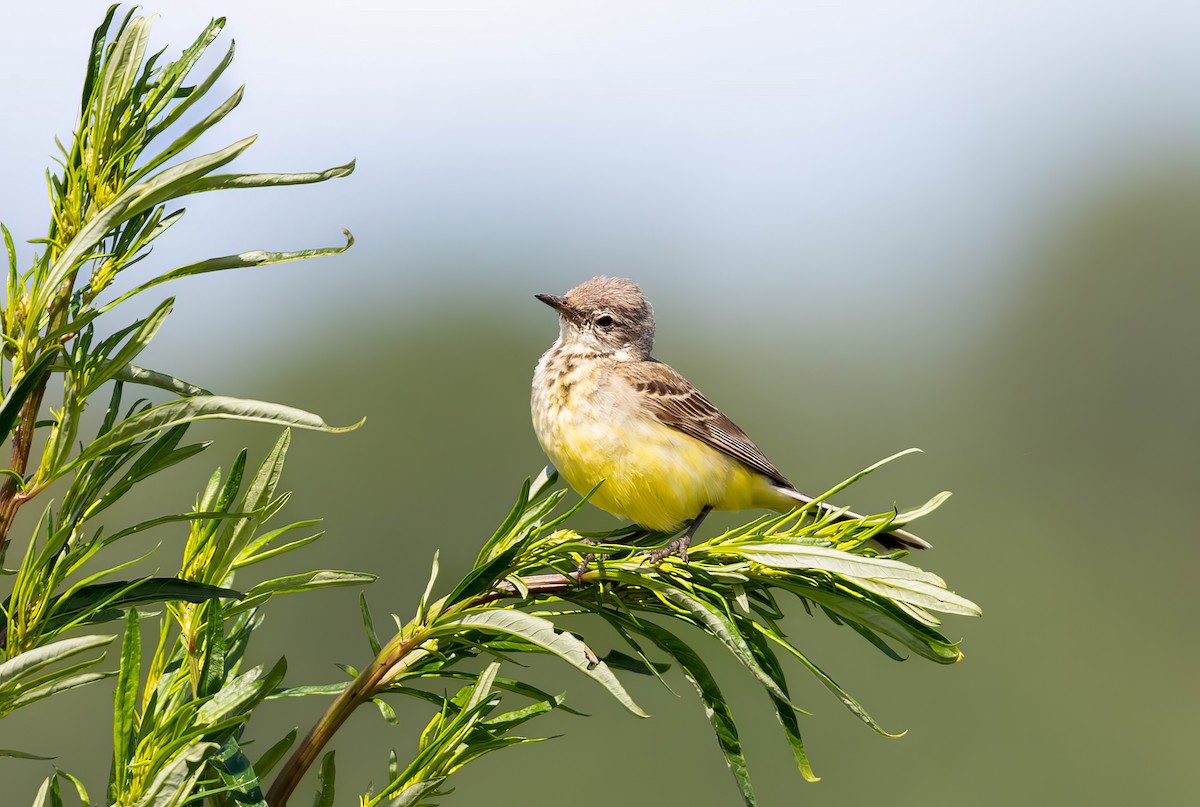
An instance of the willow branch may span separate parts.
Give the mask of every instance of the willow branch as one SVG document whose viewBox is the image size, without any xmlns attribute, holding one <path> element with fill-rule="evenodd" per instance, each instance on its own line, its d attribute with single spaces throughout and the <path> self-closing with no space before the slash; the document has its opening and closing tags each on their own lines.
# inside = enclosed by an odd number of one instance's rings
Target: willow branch
<svg viewBox="0 0 1200 807">
<path fill-rule="evenodd" d="M 408 659 L 428 639 L 422 625 L 415 630 L 402 634 L 386 646 L 374 662 L 343 690 L 307 734 L 280 770 L 267 795 L 266 802 L 272 807 L 285 807 L 296 788 L 331 739 L 356 709 L 376 696 Z M 581 574 L 542 574 L 523 577 L 522 581 L 531 596 L 553 596 L 576 587 L 596 576 L 594 572 Z M 504 580 L 493 588 L 463 603 L 456 610 L 465 610 L 521 594 L 515 585 Z"/>
</svg>

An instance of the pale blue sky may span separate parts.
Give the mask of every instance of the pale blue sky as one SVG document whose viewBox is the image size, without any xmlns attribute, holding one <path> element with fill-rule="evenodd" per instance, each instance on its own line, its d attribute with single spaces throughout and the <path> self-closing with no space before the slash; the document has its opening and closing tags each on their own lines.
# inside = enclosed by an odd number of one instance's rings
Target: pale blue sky
<svg viewBox="0 0 1200 807">
<path fill-rule="evenodd" d="M 307 170 L 359 158 L 357 175 L 322 187 L 249 192 L 190 201 L 188 215 L 152 260 L 162 266 L 252 248 L 292 248 L 337 242 L 345 225 L 360 241 L 346 258 L 191 283 L 161 342 L 186 344 L 216 306 L 231 329 L 215 341 L 253 334 L 282 349 L 289 338 L 279 319 L 300 303 L 319 330 L 362 312 L 408 311 L 480 281 L 496 307 L 524 306 L 533 290 L 560 291 L 596 272 L 630 275 L 641 281 L 662 311 L 664 297 L 677 300 L 681 320 L 721 304 L 783 317 L 805 301 L 826 301 L 829 327 L 846 304 L 872 318 L 902 309 L 929 339 L 987 319 L 1044 240 L 1085 199 L 1165 159 L 1200 160 L 1200 5 L 1187 2 L 617 2 L 364 3 L 338 2 L 149 3 L 145 10 L 161 14 L 155 41 L 176 53 L 211 15 L 226 13 L 230 23 L 214 51 L 236 37 L 239 53 L 212 101 L 246 82 L 243 107 L 200 145 L 215 148 L 253 131 L 261 141 L 235 165 L 245 170 Z M 107 4 L 77 1 L 8 6 L 0 32 L 0 72 L 19 81 L 0 84 L 0 216 L 20 239 L 42 234 L 45 218 L 43 170 L 55 135 L 70 133 L 86 43 Z"/>
</svg>

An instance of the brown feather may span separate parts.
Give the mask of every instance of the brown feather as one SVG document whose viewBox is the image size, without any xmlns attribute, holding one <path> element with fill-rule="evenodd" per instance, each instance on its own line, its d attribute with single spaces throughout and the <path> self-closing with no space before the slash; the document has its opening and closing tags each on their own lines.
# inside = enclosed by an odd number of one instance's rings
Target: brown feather
<svg viewBox="0 0 1200 807">
<path fill-rule="evenodd" d="M 736 459 L 786 488 L 792 488 L 791 484 L 766 457 L 746 433 L 716 407 L 685 378 L 668 365 L 653 359 L 645 362 L 615 364 L 613 368 L 626 376 L 626 380 L 642 395 L 642 401 L 658 420 Z"/>
</svg>

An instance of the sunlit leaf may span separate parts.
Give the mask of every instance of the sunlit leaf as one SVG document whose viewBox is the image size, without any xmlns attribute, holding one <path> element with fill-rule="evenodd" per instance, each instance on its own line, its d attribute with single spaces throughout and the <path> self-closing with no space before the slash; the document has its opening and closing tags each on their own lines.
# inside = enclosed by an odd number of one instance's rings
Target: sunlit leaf
<svg viewBox="0 0 1200 807">
<path fill-rule="evenodd" d="M 609 668 L 601 661 L 578 639 L 570 633 L 558 631 L 551 621 L 517 611 L 502 610 L 467 613 L 438 625 L 435 634 L 453 631 L 457 628 L 473 628 L 487 632 L 494 632 L 513 635 L 526 640 L 557 656 L 601 684 L 628 710 L 639 717 L 649 717 L 632 699 Z"/>
</svg>

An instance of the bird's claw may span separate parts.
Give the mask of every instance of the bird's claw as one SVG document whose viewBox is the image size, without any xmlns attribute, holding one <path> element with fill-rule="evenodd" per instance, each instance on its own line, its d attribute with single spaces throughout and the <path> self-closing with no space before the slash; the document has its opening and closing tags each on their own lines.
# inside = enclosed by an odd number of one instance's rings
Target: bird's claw
<svg viewBox="0 0 1200 807">
<path fill-rule="evenodd" d="M 662 548 L 654 551 L 649 554 L 649 563 L 656 564 L 668 557 L 672 555 L 678 554 L 681 560 L 685 565 L 688 561 L 688 550 L 691 536 L 685 533 Z"/>
</svg>

